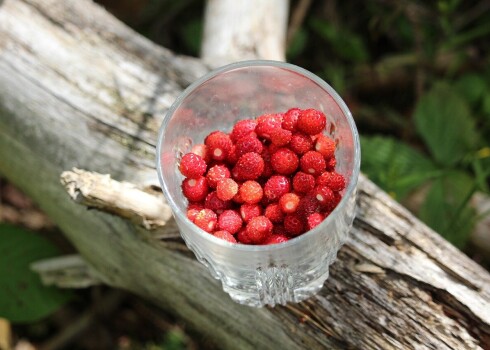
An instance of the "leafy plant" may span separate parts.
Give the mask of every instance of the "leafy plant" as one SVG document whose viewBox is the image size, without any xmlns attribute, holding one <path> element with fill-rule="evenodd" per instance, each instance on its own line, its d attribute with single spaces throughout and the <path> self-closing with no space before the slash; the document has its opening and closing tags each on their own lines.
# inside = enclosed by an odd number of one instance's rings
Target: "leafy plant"
<svg viewBox="0 0 490 350">
<path fill-rule="evenodd" d="M 52 287 L 43 286 L 37 275 L 28 268 L 32 262 L 59 254 L 58 250 L 47 240 L 38 235 L 10 225 L 0 224 L 0 317 L 4 317 L 14 323 L 22 323 L 35 321 L 49 315 L 69 300 L 71 293 Z"/>
</svg>

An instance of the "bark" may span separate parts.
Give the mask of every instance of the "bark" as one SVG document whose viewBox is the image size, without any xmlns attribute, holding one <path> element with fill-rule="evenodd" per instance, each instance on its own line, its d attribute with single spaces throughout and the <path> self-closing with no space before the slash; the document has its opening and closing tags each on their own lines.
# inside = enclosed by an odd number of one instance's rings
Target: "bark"
<svg viewBox="0 0 490 350">
<path fill-rule="evenodd" d="M 241 60 L 258 58 L 285 61 L 286 30 L 289 4 L 289 0 L 239 0 L 235 1 L 223 0 L 207 0 L 204 29 L 201 58 L 211 66 L 215 67 Z"/>
<path fill-rule="evenodd" d="M 5 0 L 0 6 L 0 172 L 30 195 L 65 233 L 103 283 L 131 291 L 153 301 L 214 341 L 221 348 L 313 348 L 452 349 L 490 347 L 490 276 L 486 271 L 424 225 L 367 179 L 361 177 L 359 185 L 359 211 L 349 242 L 340 251 L 338 260 L 331 268 L 331 276 L 319 295 L 302 303 L 273 308 L 253 309 L 233 303 L 222 291 L 220 286 L 176 237 L 177 231 L 172 219 L 165 223 L 165 231 L 171 238 L 158 239 L 143 227 L 113 214 L 87 208 L 73 201 L 60 183 L 60 173 L 76 167 L 111 175 L 114 180 L 130 182 L 141 188 L 157 184 L 154 160 L 156 132 L 166 109 L 189 82 L 206 72 L 207 68 L 198 60 L 178 56 L 145 40 L 88 0 Z"/>
</svg>

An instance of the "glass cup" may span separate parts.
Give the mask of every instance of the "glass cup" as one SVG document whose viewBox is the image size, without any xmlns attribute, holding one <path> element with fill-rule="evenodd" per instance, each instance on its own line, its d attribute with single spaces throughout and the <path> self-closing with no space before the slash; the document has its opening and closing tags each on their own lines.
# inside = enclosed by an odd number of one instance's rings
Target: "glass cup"
<svg viewBox="0 0 490 350">
<path fill-rule="evenodd" d="M 360 150 L 358 133 L 349 109 L 333 88 L 312 73 L 294 65 L 274 61 L 254 60 L 231 64 L 212 71 L 188 87 L 176 100 L 168 111 L 160 129 L 157 150 L 157 170 L 164 194 L 170 206 L 184 240 L 200 262 L 207 266 L 214 277 L 221 280 L 223 288 L 235 302 L 256 307 L 302 301 L 318 292 L 329 275 L 329 265 L 335 260 L 338 251 L 347 238 L 355 215 L 355 197 L 360 164 Z M 347 184 L 342 200 L 328 217 L 317 227 L 284 243 L 269 245 L 248 245 L 231 243 L 215 237 L 194 225 L 186 216 L 187 201 L 181 191 L 182 176 L 178 168 L 180 159 L 195 144 L 203 143 L 204 137 L 214 130 L 229 132 L 237 120 L 252 119 L 262 114 L 284 112 L 293 107 L 319 109 L 327 115 L 327 127 L 325 133 L 337 142 L 336 156 L 337 164 L 336 170 L 346 178 Z"/>
</svg>

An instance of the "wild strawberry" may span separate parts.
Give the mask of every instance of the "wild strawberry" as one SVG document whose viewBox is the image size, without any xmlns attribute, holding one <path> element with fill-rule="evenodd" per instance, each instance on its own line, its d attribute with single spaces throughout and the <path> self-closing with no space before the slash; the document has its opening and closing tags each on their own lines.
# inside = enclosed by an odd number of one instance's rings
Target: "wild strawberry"
<svg viewBox="0 0 490 350">
<path fill-rule="evenodd" d="M 205 141 L 205 145 L 207 146 L 210 153 L 210 157 L 215 160 L 221 161 L 226 159 L 233 145 L 231 140 L 229 136 L 223 132 L 219 131 L 214 131 L 206 137 Z"/>
<path fill-rule="evenodd" d="M 281 209 L 279 205 L 280 204 L 274 203 L 268 205 L 265 209 L 264 216 L 268 218 L 272 223 L 277 224 L 282 223 L 284 219 L 284 214 Z"/>
<path fill-rule="evenodd" d="M 243 137 L 254 131 L 256 127 L 258 121 L 247 119 L 243 120 L 241 120 L 236 123 L 233 128 L 231 133 L 230 134 L 230 139 L 231 139 L 233 143 L 235 143 Z"/>
<path fill-rule="evenodd" d="M 234 196 L 232 200 L 234 203 L 243 204 L 244 202 L 240 194 L 240 191 L 238 191 L 238 193 Z M 240 188 L 240 185 L 239 186 Z"/>
<path fill-rule="evenodd" d="M 300 194 L 305 194 L 309 192 L 314 188 L 315 184 L 315 180 L 314 176 L 300 171 L 294 175 L 292 183 L 293 183 L 293 187 L 294 191 Z"/>
<path fill-rule="evenodd" d="M 324 170 L 325 172 L 326 165 L 325 161 L 323 157 L 319 152 L 313 151 L 308 151 L 301 157 L 300 162 L 300 166 L 302 171 L 311 175 L 316 176 L 320 175 Z"/>
<path fill-rule="evenodd" d="M 332 172 L 330 171 L 334 171 L 336 166 L 336 159 L 335 157 L 331 157 L 326 163 L 326 170 Z"/>
<path fill-rule="evenodd" d="M 249 180 L 254 180 L 261 176 L 263 172 L 264 168 L 264 161 L 258 153 L 251 152 L 243 155 L 239 158 L 232 171 L 232 174 L 235 179 L 240 181 Z"/>
<path fill-rule="evenodd" d="M 264 216 L 259 216 L 254 218 L 249 221 L 246 227 L 246 231 L 247 235 L 251 242 L 255 244 L 259 244 L 265 241 L 272 233 L 273 225 L 269 219 Z"/>
<path fill-rule="evenodd" d="M 333 191 L 337 191 L 335 192 L 342 191 L 345 187 L 345 179 L 341 174 L 334 172 L 325 172 L 319 176 L 316 180 L 317 185 L 327 186 Z"/>
<path fill-rule="evenodd" d="M 219 230 L 221 231 L 217 231 L 212 234 L 216 237 L 232 243 L 237 243 L 237 242 L 233 235 L 229 232 L 225 230 Z"/>
<path fill-rule="evenodd" d="M 280 197 L 286 193 L 290 192 L 291 186 L 290 181 L 287 177 L 280 175 L 275 175 L 270 177 L 267 181 L 264 186 L 264 196 L 271 202 L 279 200 Z"/>
<path fill-rule="evenodd" d="M 287 233 L 285 229 L 283 224 L 275 224 L 273 228 L 273 235 L 287 235 Z"/>
<path fill-rule="evenodd" d="M 298 167 L 299 161 L 298 157 L 294 152 L 287 148 L 281 148 L 271 155 L 271 165 L 274 171 L 282 175 L 288 175 L 293 173 Z"/>
<path fill-rule="evenodd" d="M 267 245 L 280 243 L 287 242 L 288 240 L 288 238 L 284 235 L 274 234 L 270 236 L 263 244 Z"/>
<path fill-rule="evenodd" d="M 226 158 L 226 162 L 231 165 L 235 165 L 238 160 L 238 155 L 236 151 L 236 145 L 232 145 L 232 146 Z"/>
<path fill-rule="evenodd" d="M 261 200 L 263 196 L 263 190 L 261 186 L 258 182 L 250 180 L 249 180 L 240 185 L 239 191 L 241 199 L 246 203 L 253 204 L 259 203 Z"/>
<path fill-rule="evenodd" d="M 257 118 L 257 125 L 255 129 L 256 134 L 260 137 L 265 139 L 270 140 L 272 131 L 277 128 L 281 128 L 282 120 L 282 114 L 267 114 L 261 116 Z"/>
<path fill-rule="evenodd" d="M 194 223 L 199 227 L 205 231 L 209 232 L 213 232 L 216 227 L 217 223 L 217 217 L 216 213 L 209 209 L 202 209 L 196 216 L 194 220 Z"/>
<path fill-rule="evenodd" d="M 269 177 L 273 175 L 273 171 L 272 166 L 270 160 L 270 151 L 267 149 L 269 148 L 264 147 L 264 149 L 261 155 L 264 161 L 264 169 L 262 174 L 261 177 L 264 178 L 268 179 Z M 271 147 L 272 145 L 268 146 Z"/>
<path fill-rule="evenodd" d="M 187 218 L 192 222 L 194 222 L 195 218 L 199 212 L 201 210 L 195 209 L 188 209 L 187 212 Z"/>
<path fill-rule="evenodd" d="M 299 155 L 301 155 L 313 149 L 313 142 L 310 136 L 302 133 L 297 132 L 292 135 L 291 140 L 289 146 L 292 151 Z"/>
<path fill-rule="evenodd" d="M 284 146 L 290 142 L 292 136 L 292 132 L 279 127 L 274 129 L 273 129 L 270 134 L 270 139 L 272 143 L 273 144 L 277 146 Z"/>
<path fill-rule="evenodd" d="M 207 163 L 210 161 L 210 156 L 206 145 L 202 144 L 197 144 L 193 146 L 191 150 L 191 153 L 198 155 Z"/>
<path fill-rule="evenodd" d="M 258 153 L 260 154 L 263 150 L 263 146 L 262 142 L 258 139 L 256 134 L 253 132 L 245 136 L 244 136 L 237 141 L 235 145 L 236 147 L 236 153 L 238 157 L 242 156 L 246 153 L 253 152 Z"/>
<path fill-rule="evenodd" d="M 261 215 L 262 213 L 262 206 L 261 206 L 257 204 L 251 204 L 245 203 L 240 206 L 240 215 L 244 222 L 247 223 L 253 218 Z"/>
<path fill-rule="evenodd" d="M 333 191 L 327 186 L 323 186 L 319 185 L 321 186 L 316 186 L 315 190 L 314 188 L 314 193 L 315 197 L 320 203 L 323 207 L 329 207 L 333 204 L 334 200 L 335 200 Z"/>
<path fill-rule="evenodd" d="M 325 128 L 326 124 L 326 116 L 320 111 L 313 109 L 308 109 L 301 112 L 298 118 L 297 124 L 296 125 L 298 130 L 309 135 L 314 135 L 320 133 Z"/>
<path fill-rule="evenodd" d="M 298 108 L 292 108 L 285 113 L 283 118 L 282 127 L 283 129 L 291 131 L 295 131 L 298 118 L 301 112 L 302 111 Z"/>
<path fill-rule="evenodd" d="M 285 216 L 284 223 L 284 227 L 287 233 L 292 236 L 297 236 L 305 232 L 305 224 L 301 217 L 295 213 L 293 214 L 289 214 Z"/>
<path fill-rule="evenodd" d="M 322 214 L 318 213 L 313 213 L 307 217 L 307 229 L 310 230 L 317 226 L 324 220 L 324 216 Z"/>
<path fill-rule="evenodd" d="M 331 138 L 325 135 L 321 134 L 319 134 L 315 142 L 315 150 L 321 154 L 326 159 L 330 159 L 328 158 L 334 157 L 336 148 L 335 141 Z"/>
<path fill-rule="evenodd" d="M 217 213 L 217 214 L 221 214 L 224 210 L 229 209 L 230 209 L 232 205 L 231 201 L 224 201 L 220 199 L 219 198 L 215 190 L 207 195 L 205 199 L 204 206 L 206 209 L 210 209 Z"/>
<path fill-rule="evenodd" d="M 248 236 L 247 232 L 245 227 L 244 227 L 237 233 L 236 238 L 238 241 L 239 242 L 243 244 L 251 244 L 252 242 Z"/>
<path fill-rule="evenodd" d="M 299 196 L 293 193 L 285 193 L 279 200 L 279 204 L 280 208 L 284 213 L 289 214 L 293 213 L 297 210 L 299 203 L 300 199 Z"/>
<path fill-rule="evenodd" d="M 237 233 L 241 228 L 243 223 L 241 216 L 234 210 L 226 210 L 218 216 L 218 226 L 220 230 L 225 230 L 233 234 Z"/>
<path fill-rule="evenodd" d="M 313 193 L 306 195 L 300 199 L 296 213 L 302 217 L 307 217 L 312 214 L 319 211 L 320 209 L 320 204 Z"/>
<path fill-rule="evenodd" d="M 186 177 L 195 179 L 201 177 L 206 172 L 207 164 L 200 156 L 193 153 L 186 153 L 182 158 L 180 162 L 179 169 L 182 174 Z"/>
<path fill-rule="evenodd" d="M 199 211 L 203 209 L 204 209 L 204 203 L 200 202 L 189 202 L 188 206 L 187 207 L 188 210 L 194 209 Z"/>
<path fill-rule="evenodd" d="M 230 178 L 226 178 L 219 181 L 217 185 L 216 190 L 218 198 L 224 201 L 227 201 L 232 199 L 238 192 L 238 185 L 234 180 Z"/>
<path fill-rule="evenodd" d="M 195 202 L 199 202 L 205 199 L 208 193 L 208 187 L 207 182 L 205 177 L 202 176 L 196 179 L 192 179 L 186 178 L 182 183 L 182 191 L 185 197 L 190 201 Z"/>
<path fill-rule="evenodd" d="M 206 177 L 209 187 L 214 188 L 216 188 L 218 181 L 226 178 L 230 178 L 231 175 L 229 170 L 226 166 L 222 165 L 213 165 L 208 171 L 206 175 Z"/>
</svg>

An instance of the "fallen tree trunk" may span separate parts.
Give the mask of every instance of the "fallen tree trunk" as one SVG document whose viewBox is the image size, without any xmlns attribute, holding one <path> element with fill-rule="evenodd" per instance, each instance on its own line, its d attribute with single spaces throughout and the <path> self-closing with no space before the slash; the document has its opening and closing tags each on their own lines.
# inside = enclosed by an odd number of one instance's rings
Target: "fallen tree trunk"
<svg viewBox="0 0 490 350">
<path fill-rule="evenodd" d="M 361 177 L 359 185 L 359 210 L 349 243 L 341 249 L 338 260 L 331 268 L 331 275 L 320 294 L 302 303 L 273 308 L 253 309 L 233 303 L 222 291 L 220 286 L 176 237 L 177 230 L 171 219 L 165 225 L 165 231 L 173 238 L 158 240 L 138 224 L 98 210 L 90 210 L 72 201 L 59 181 L 61 172 L 77 167 L 101 173 L 142 186 L 157 185 L 154 158 L 156 132 L 166 110 L 187 84 L 208 70 L 199 60 L 176 56 L 142 38 L 87 0 L 6 0 L 0 3 L 0 173 L 27 192 L 58 225 L 83 256 L 102 282 L 129 290 L 153 301 L 212 339 L 222 348 L 404 348 L 422 349 L 490 348 L 490 277 L 488 273 L 420 222 L 367 179 Z"/>
</svg>

